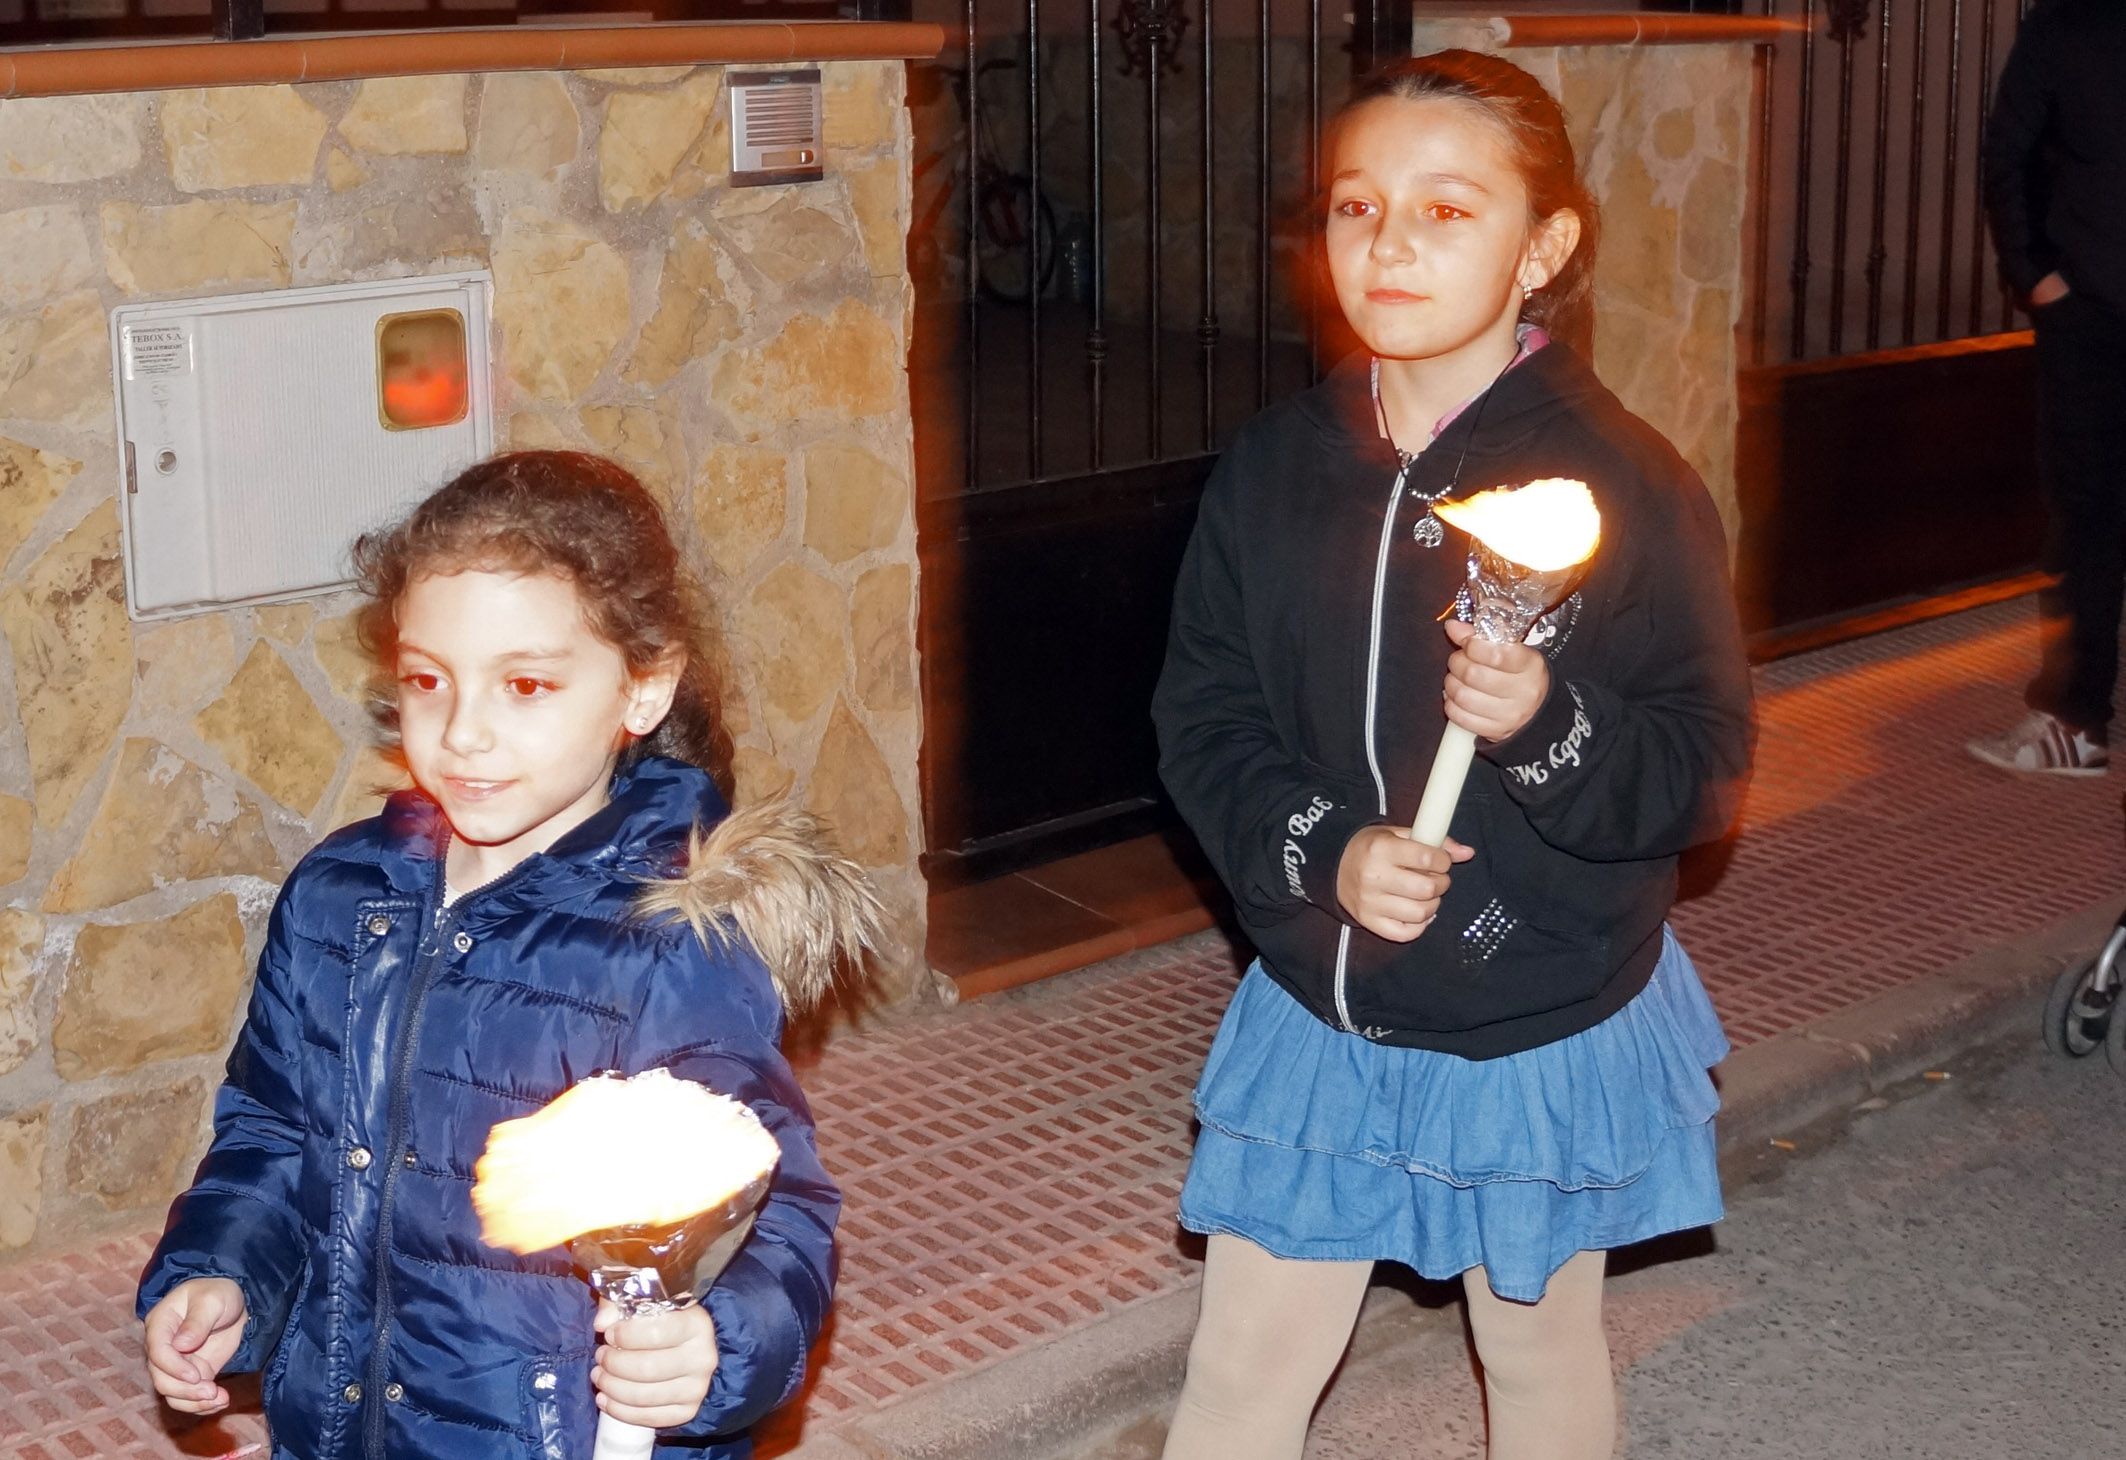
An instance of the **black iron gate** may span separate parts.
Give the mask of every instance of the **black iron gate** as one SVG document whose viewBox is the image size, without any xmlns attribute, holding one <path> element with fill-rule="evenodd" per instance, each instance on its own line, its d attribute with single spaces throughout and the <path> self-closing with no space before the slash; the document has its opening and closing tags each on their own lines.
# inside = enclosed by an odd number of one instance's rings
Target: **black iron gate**
<svg viewBox="0 0 2126 1460">
<path fill-rule="evenodd" d="M 1756 0 L 1761 14 L 1792 23 L 1781 40 L 1766 50 L 1759 98 L 1758 212 L 1753 267 L 1759 285 L 1750 320 L 1751 363 L 1773 365 L 1980 336 L 2016 327 L 2012 301 L 1999 278 L 1983 205 L 1980 169 L 1992 92 L 2028 0 Z"/>
<path fill-rule="evenodd" d="M 969 880 L 1143 830 L 1162 820 L 1147 705 L 1163 651 L 1171 585 L 1207 471 L 1232 430 L 1268 402 L 1313 381 L 1320 349 L 1309 274 L 1312 196 L 1320 124 L 1356 71 L 1399 45 L 1381 4 L 1352 18 L 1318 0 L 963 0 L 955 9 L 915 13 L 957 29 L 951 53 L 911 75 L 918 150 L 910 263 L 917 287 L 914 373 L 920 494 L 925 700 L 924 795 L 933 885 Z"/>
<path fill-rule="evenodd" d="M 2022 0 L 1753 0 L 1753 8 L 1792 25 L 1761 57 L 1752 302 L 1745 320 L 1737 483 L 1742 522 L 1738 575 L 1745 620 L 1770 650 L 1846 633 L 1855 619 L 1922 606 L 1952 588 L 2008 581 L 2035 563 L 2042 525 L 2032 450 L 2035 404 L 2029 342 L 1998 272 L 1983 208 L 1981 161 L 1992 94 L 2026 5 Z"/>
</svg>

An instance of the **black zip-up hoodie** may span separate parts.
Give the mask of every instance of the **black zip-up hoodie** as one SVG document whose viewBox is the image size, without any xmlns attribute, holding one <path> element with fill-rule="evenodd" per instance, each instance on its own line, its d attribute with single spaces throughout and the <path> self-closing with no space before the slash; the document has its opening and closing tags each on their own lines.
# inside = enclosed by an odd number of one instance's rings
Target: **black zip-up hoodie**
<svg viewBox="0 0 2126 1460">
<path fill-rule="evenodd" d="M 1380 1042 L 1488 1059 L 1555 1041 L 1602 1022 L 1643 988 L 1657 960 L 1681 850 L 1719 835 L 1733 818 L 1754 742 L 1751 690 L 1729 583 L 1725 535 L 1702 481 L 1657 432 L 1629 413 L 1567 346 L 1552 342 L 1507 373 L 1402 473 L 1376 426 L 1363 355 L 1247 424 L 1213 473 L 1181 571 L 1166 662 L 1154 702 L 1164 781 L 1233 894 L 1239 918 L 1270 975 L 1324 1021 Z M 1603 541 L 1577 591 L 1530 636 L 1550 661 L 1551 692 L 1532 722 L 1508 742 L 1481 745 L 1451 828 L 1477 855 L 1455 869 L 1438 917 L 1414 943 L 1392 944 L 1356 926 L 1336 898 L 1338 863 L 1352 835 L 1370 823 L 1410 824 L 1444 728 L 1442 689 L 1451 647 L 1438 621 L 1463 580 L 1469 540 L 1451 526 L 1436 549 L 1416 540 L 1425 497 L 1455 481 L 1449 499 L 1551 476 L 1587 481 L 1603 517 Z"/>
</svg>

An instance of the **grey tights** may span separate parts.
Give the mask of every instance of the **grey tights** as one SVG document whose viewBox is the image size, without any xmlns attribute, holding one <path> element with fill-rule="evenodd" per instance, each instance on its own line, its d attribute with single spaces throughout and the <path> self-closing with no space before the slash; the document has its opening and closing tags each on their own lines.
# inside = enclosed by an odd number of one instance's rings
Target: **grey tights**
<svg viewBox="0 0 2126 1460">
<path fill-rule="evenodd" d="M 1186 1383 L 1164 1447 L 1164 1460 L 1299 1460 L 1313 1409 L 1349 1342 L 1373 1263 L 1283 1260 L 1240 1238 L 1216 1234 L 1209 1239 L 1199 1321 L 1189 1354 Z M 1497 1298 L 1481 1266 L 1463 1275 L 1470 1321 L 1484 1375 L 1490 1460 L 1608 1460 L 1614 1450 L 1615 1398 L 1601 1308 L 1605 1253 L 1580 1252 L 1552 1277 L 1541 1302 L 1530 1305 Z"/>
</svg>

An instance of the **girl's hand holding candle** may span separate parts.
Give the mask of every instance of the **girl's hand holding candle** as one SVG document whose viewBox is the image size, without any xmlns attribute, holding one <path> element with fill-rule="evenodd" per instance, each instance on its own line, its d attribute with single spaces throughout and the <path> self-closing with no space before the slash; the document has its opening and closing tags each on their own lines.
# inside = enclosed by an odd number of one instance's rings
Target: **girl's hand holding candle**
<svg viewBox="0 0 2126 1460">
<path fill-rule="evenodd" d="M 693 1420 L 706 1396 L 717 1364 L 716 1334 L 706 1309 L 698 1304 L 666 1312 L 645 1312 L 630 1318 L 611 1300 L 601 1300 L 594 1326 L 604 1340 L 597 1352 L 592 1378 L 601 1412 L 620 1422 L 647 1429 L 665 1428 Z"/>
<path fill-rule="evenodd" d="M 1411 831 L 1417 841 L 1436 848 L 1444 841 L 1473 757 L 1478 735 L 1494 724 L 1519 729 L 1535 711 L 1514 720 L 1534 683 L 1529 666 L 1515 654 L 1475 656 L 1471 647 L 1479 640 L 1518 648 L 1536 621 L 1566 596 L 1600 543 L 1600 515 L 1584 482 L 1553 478 L 1485 492 L 1461 502 L 1437 502 L 1434 512 L 1472 537 L 1468 570 L 1475 617 L 1466 634 L 1454 633 L 1458 660 L 1468 672 L 1450 678 L 1447 725 Z M 1468 694 L 1456 714 L 1456 694 Z M 1497 677 L 1474 674 L 1477 669 L 1492 670 Z M 1547 668 L 1542 671 L 1541 687 L 1547 691 Z"/>
<path fill-rule="evenodd" d="M 1445 699 L 1447 720 L 1486 741 L 1499 742 L 1510 738 L 1532 721 L 1544 702 L 1550 685 L 1548 662 L 1540 652 L 1524 643 L 1498 643 L 1483 637 L 1473 624 L 1449 619 L 1444 628 L 1457 651 L 1450 657 Z"/>
<path fill-rule="evenodd" d="M 1442 847 L 1419 843 L 1405 827 L 1378 825 L 1360 829 L 1347 844 L 1338 867 L 1337 892 L 1340 903 L 1358 925 L 1388 942 L 1407 943 L 1421 935 L 1430 924 L 1451 881 L 1450 866 L 1470 860 L 1474 850 L 1448 837 Z"/>
</svg>

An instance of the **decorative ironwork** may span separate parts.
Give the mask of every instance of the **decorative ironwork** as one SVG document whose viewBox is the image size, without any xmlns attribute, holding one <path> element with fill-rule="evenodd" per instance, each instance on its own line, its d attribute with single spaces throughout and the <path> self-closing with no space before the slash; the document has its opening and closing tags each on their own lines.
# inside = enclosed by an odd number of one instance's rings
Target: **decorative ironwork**
<svg viewBox="0 0 2126 1460">
<path fill-rule="evenodd" d="M 1171 75 L 1181 73 L 1180 49 L 1189 21 L 1180 0 L 1122 0 L 1113 22 L 1121 47 L 1121 70 L 1126 76 L 1148 71 L 1155 57 L 1159 69 Z"/>
<path fill-rule="evenodd" d="M 1997 287 L 1980 180 L 1989 113 L 1985 107 L 2026 0 L 1756 0 L 1752 8 L 1769 17 L 1792 14 L 1799 22 L 1764 54 L 1765 93 L 1757 103 L 1764 135 L 1791 138 L 1788 149 L 1765 149 L 1755 161 L 1759 194 L 1774 201 L 1757 216 L 1755 306 L 1765 316 L 1758 364 L 1800 361 L 1855 350 L 1926 344 L 2013 327 L 2014 318 Z M 1791 228 L 1791 254 L 1780 246 Z"/>
<path fill-rule="evenodd" d="M 1828 37 L 1844 46 L 1865 38 L 1873 0 L 1828 0 Z"/>
</svg>

